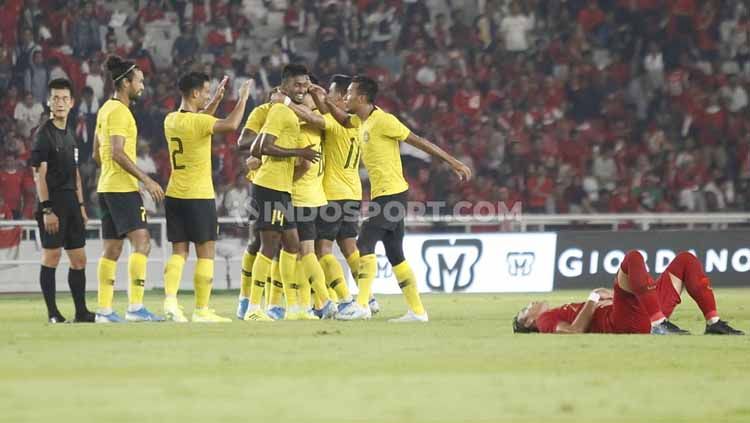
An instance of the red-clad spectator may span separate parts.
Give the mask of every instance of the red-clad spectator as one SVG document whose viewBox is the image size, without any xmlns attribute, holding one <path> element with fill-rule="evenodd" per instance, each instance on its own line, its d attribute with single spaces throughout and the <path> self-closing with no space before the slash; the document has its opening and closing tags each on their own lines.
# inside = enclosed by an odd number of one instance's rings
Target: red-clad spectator
<svg viewBox="0 0 750 423">
<path fill-rule="evenodd" d="M 531 213 L 543 213 L 547 211 L 547 202 L 551 199 L 554 192 L 555 186 L 554 182 L 547 174 L 546 167 L 541 166 L 533 166 L 531 175 L 527 181 L 527 197 L 528 211 Z"/>
<path fill-rule="evenodd" d="M 606 16 L 599 6 L 597 1 L 593 0 L 588 3 L 587 7 L 583 8 L 578 14 L 577 19 L 578 24 L 582 27 L 585 32 L 591 32 L 597 29 L 605 20 Z"/>
<path fill-rule="evenodd" d="M 0 170 L 0 189 L 6 205 L 12 212 L 14 217 L 18 218 L 22 216 L 22 207 L 24 173 L 18 169 L 18 161 L 15 156 L 9 155 L 5 157 L 2 170 Z"/>
<path fill-rule="evenodd" d="M 144 8 L 139 11 L 136 18 L 136 22 L 143 24 L 146 24 L 158 20 L 164 19 L 165 15 L 163 10 L 159 4 L 160 2 L 157 0 L 149 0 Z"/>
<path fill-rule="evenodd" d="M 628 184 L 620 183 L 616 189 L 614 195 L 610 198 L 609 205 L 609 213 L 635 213 L 639 211 L 640 205 L 636 198 L 631 193 Z"/>
</svg>

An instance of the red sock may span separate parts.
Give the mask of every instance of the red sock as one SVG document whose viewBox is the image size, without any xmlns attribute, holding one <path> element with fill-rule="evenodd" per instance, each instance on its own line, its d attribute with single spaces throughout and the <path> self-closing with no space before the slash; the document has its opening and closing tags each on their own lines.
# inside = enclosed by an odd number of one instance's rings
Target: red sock
<svg viewBox="0 0 750 423">
<path fill-rule="evenodd" d="M 718 316 L 715 299 L 711 287 L 710 280 L 703 271 L 701 262 L 694 256 L 687 252 L 680 252 L 665 270 L 682 280 L 684 286 L 688 293 L 698 305 L 707 320 Z"/>
<path fill-rule="evenodd" d="M 642 255 L 637 251 L 631 249 L 626 255 L 621 264 L 621 269 L 628 277 L 631 290 L 647 313 L 651 322 L 658 321 L 666 317 L 662 312 L 660 306 L 655 283 L 646 270 L 646 266 Z"/>
</svg>

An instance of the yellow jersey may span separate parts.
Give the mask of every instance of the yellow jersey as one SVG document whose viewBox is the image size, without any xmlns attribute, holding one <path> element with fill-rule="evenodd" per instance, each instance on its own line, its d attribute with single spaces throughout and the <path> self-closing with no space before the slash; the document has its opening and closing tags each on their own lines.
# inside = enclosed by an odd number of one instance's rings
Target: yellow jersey
<svg viewBox="0 0 750 423">
<path fill-rule="evenodd" d="M 172 170 L 165 195 L 175 198 L 186 199 L 214 199 L 215 195 L 212 177 L 212 169 L 211 146 L 214 124 L 219 119 L 208 114 L 181 111 L 168 114 L 164 122 L 164 131 L 169 153 Z"/>
<path fill-rule="evenodd" d="M 368 172 L 371 185 L 371 199 L 403 192 L 408 189 L 408 184 L 404 178 L 400 152 L 400 143 L 408 137 L 411 131 L 394 116 L 376 107 L 364 122 L 356 115 L 352 116 L 351 123 L 359 129 L 363 160 Z"/>
<path fill-rule="evenodd" d="M 96 133 L 99 144 L 99 153 L 101 161 L 101 173 L 98 181 L 97 192 L 130 192 L 139 191 L 138 179 L 129 173 L 113 160 L 111 136 L 121 136 L 125 138 L 124 151 L 129 158 L 134 162 L 136 161 L 137 133 L 137 128 L 135 120 L 128 106 L 116 99 L 109 99 L 100 108 L 97 116 Z"/>
<path fill-rule="evenodd" d="M 291 149 L 300 147 L 300 127 L 298 118 L 290 108 L 282 104 L 273 104 L 269 111 L 264 126 L 260 129 L 261 134 L 272 135 L 276 137 L 276 146 Z M 281 157 L 263 156 L 261 166 L 257 171 L 253 180 L 253 184 L 267 188 L 292 194 L 293 174 L 296 157 Z"/>
<path fill-rule="evenodd" d="M 358 128 L 346 128 L 337 122 L 330 113 L 323 116 L 325 120 L 325 128 L 323 140 L 324 164 L 324 172 L 323 185 L 326 197 L 329 201 L 338 200 L 361 200 L 362 196 L 361 180 L 359 174 L 359 166 L 361 154 L 361 148 Z"/>
<path fill-rule="evenodd" d="M 244 128 L 258 134 L 259 134 L 266 120 L 269 110 L 271 109 L 272 103 L 265 103 L 254 108 L 250 114 Z M 252 183 L 257 170 L 249 170 L 245 178 Z"/>
<path fill-rule="evenodd" d="M 319 162 L 312 165 L 298 180 L 293 183 L 292 198 L 293 205 L 297 207 L 319 207 L 327 204 L 327 198 L 323 187 L 324 165 L 325 159 L 322 154 Z M 313 145 L 315 150 L 322 153 L 322 134 L 321 130 L 305 122 L 300 122 L 302 147 Z"/>
</svg>

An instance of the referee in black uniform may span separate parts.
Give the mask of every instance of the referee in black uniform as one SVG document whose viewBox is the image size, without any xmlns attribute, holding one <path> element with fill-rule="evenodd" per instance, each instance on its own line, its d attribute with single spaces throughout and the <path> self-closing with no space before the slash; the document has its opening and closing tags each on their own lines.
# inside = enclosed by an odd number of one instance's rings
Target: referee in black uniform
<svg viewBox="0 0 750 423">
<path fill-rule="evenodd" d="M 58 310 L 55 298 L 56 285 L 55 274 L 61 255 L 61 247 L 65 248 L 70 261 L 68 280 L 76 311 L 74 322 L 93 322 L 95 315 L 87 309 L 85 299 L 85 266 L 87 261 L 85 251 L 85 226 L 88 219 L 84 206 L 81 180 L 78 168 L 78 150 L 73 131 L 67 128 L 67 118 L 74 104 L 71 83 L 65 79 L 55 79 L 50 82 L 48 104 L 51 110 L 51 118 L 38 128 L 32 151 L 31 159 L 39 201 L 39 205 L 36 214 L 43 249 L 40 273 L 40 283 L 48 312 L 48 322 L 53 323 L 63 323 L 65 319 Z"/>
</svg>

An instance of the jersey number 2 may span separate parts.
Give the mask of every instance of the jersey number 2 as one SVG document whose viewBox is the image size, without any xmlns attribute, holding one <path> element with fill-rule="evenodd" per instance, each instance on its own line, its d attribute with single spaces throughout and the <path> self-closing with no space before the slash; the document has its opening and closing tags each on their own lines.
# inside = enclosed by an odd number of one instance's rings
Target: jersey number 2
<svg viewBox="0 0 750 423">
<path fill-rule="evenodd" d="M 184 152 L 182 140 L 177 137 L 170 138 L 170 142 L 174 142 L 177 143 L 177 148 L 173 151 L 171 156 L 172 160 L 173 170 L 180 170 L 185 168 L 185 165 L 177 165 L 177 155 Z"/>
</svg>

